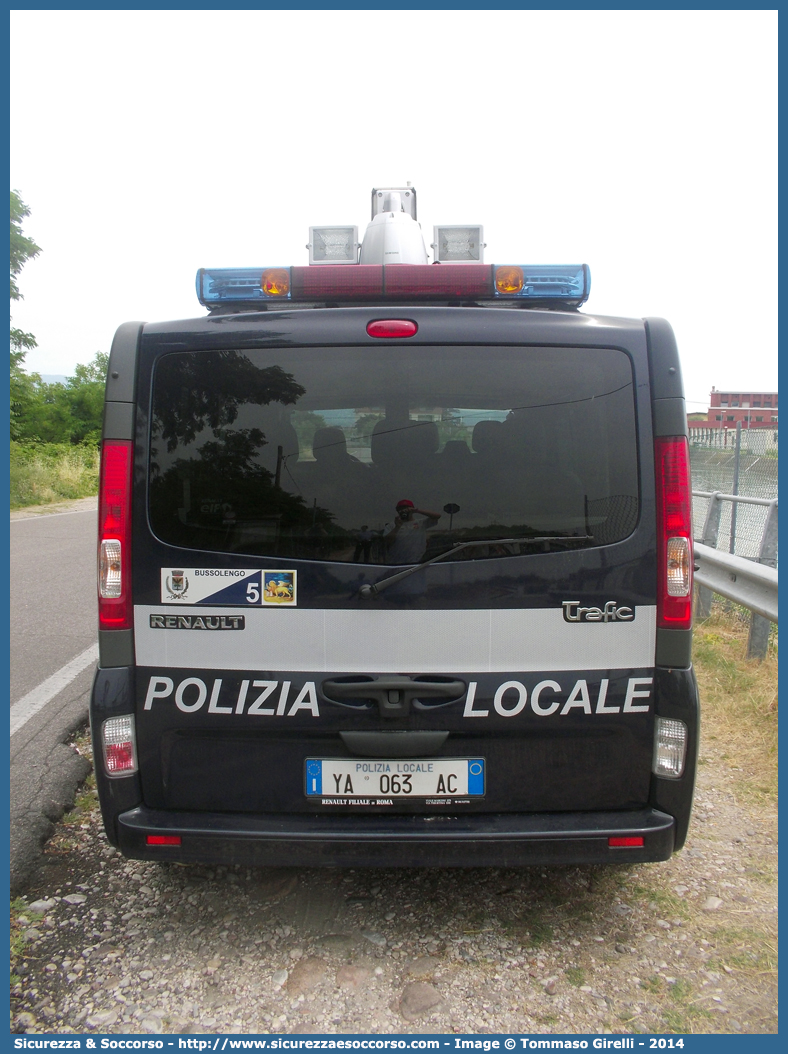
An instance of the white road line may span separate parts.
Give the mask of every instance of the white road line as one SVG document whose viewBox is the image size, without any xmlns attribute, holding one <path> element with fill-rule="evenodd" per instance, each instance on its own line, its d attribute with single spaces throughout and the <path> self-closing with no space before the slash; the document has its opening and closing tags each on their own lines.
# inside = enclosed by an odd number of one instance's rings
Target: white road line
<svg viewBox="0 0 788 1054">
<path fill-rule="evenodd" d="M 11 736 L 44 707 L 60 692 L 65 688 L 86 668 L 98 660 L 98 645 L 94 644 L 12 705 L 10 709 L 10 732 Z"/>
<path fill-rule="evenodd" d="M 74 515 L 88 513 L 95 514 L 97 511 L 97 506 L 92 508 L 70 510 L 65 512 L 49 513 L 44 513 L 32 516 L 14 517 L 10 517 L 10 523 L 23 522 L 29 522 L 33 520 L 44 520 L 60 516 Z"/>
</svg>

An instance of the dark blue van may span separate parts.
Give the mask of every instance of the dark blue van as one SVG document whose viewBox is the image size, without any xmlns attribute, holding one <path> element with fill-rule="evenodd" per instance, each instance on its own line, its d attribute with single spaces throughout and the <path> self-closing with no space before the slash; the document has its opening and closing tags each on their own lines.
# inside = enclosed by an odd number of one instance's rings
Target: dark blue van
<svg viewBox="0 0 788 1054">
<path fill-rule="evenodd" d="M 99 522 L 100 660 L 90 706 L 99 793 L 107 837 L 130 858 L 275 865 L 506 866 L 665 860 L 685 841 L 691 808 L 698 740 L 698 695 L 691 663 L 692 544 L 686 415 L 675 339 L 664 320 L 596 317 L 579 310 L 589 293 L 589 268 L 483 264 L 479 228 L 436 230 L 435 263 L 427 264 L 411 187 L 373 191 L 373 220 L 359 252 L 354 228 L 312 228 L 308 267 L 200 270 L 197 293 L 208 314 L 193 320 L 120 326 L 111 349 L 105 411 Z"/>
</svg>

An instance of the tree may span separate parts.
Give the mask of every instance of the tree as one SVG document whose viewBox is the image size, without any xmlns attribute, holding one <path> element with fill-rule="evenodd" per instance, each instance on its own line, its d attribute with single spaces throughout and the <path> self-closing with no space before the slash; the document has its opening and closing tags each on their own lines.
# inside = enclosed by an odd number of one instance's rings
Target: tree
<svg viewBox="0 0 788 1054">
<path fill-rule="evenodd" d="M 104 387 L 108 361 L 107 353 L 97 352 L 91 364 L 77 364 L 73 375 L 64 383 L 44 383 L 38 374 L 21 374 L 27 383 L 22 404 L 22 412 L 16 424 L 16 434 L 12 437 L 24 441 L 73 444 L 99 443 L 104 401 Z"/>
<path fill-rule="evenodd" d="M 22 365 L 27 351 L 36 345 L 35 336 L 12 326 L 10 330 L 10 388 L 11 438 L 18 438 L 20 431 L 20 420 L 31 397 L 35 381 L 23 372 Z M 10 191 L 10 300 L 22 299 L 16 280 L 26 262 L 40 253 L 41 249 L 33 240 L 23 234 L 21 224 L 30 211 L 16 191 Z"/>
<path fill-rule="evenodd" d="M 97 352 L 92 362 L 86 365 L 78 364 L 75 368 L 74 376 L 66 381 L 66 399 L 70 412 L 71 423 L 70 438 L 71 443 L 92 442 L 99 444 L 104 406 L 105 388 L 109 357 L 107 353 Z"/>
<path fill-rule="evenodd" d="M 16 191 L 10 191 L 10 298 L 14 301 L 22 298 L 15 279 L 22 269 L 27 260 L 36 257 L 41 251 L 40 247 L 30 238 L 22 234 L 21 221 L 30 214 L 29 208 L 24 204 Z"/>
</svg>

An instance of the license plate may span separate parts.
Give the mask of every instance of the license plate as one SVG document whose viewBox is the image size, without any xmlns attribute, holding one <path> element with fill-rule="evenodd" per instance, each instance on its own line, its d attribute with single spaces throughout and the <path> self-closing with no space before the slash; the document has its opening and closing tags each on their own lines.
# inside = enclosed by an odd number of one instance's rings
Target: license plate
<svg viewBox="0 0 788 1054">
<path fill-rule="evenodd" d="M 343 798 L 435 798 L 483 796 L 485 788 L 485 760 L 480 758 L 442 759 L 306 759 L 306 796 Z"/>
</svg>

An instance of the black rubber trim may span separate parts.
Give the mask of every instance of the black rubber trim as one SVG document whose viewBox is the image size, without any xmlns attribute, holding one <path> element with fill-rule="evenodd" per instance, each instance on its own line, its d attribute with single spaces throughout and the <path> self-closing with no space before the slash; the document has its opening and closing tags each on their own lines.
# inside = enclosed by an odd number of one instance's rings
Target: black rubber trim
<svg viewBox="0 0 788 1054">
<path fill-rule="evenodd" d="M 106 402 L 104 406 L 103 439 L 128 440 L 134 440 L 134 414 L 135 408 L 133 403 L 119 402 Z"/>
<path fill-rule="evenodd" d="M 656 631 L 656 642 L 655 665 L 662 667 L 685 669 L 691 665 L 692 642 L 693 635 L 691 630 L 679 630 L 659 628 Z"/>
<path fill-rule="evenodd" d="M 99 649 L 99 665 L 103 668 L 133 666 L 135 661 L 134 642 L 134 633 L 132 629 L 124 630 L 99 631 L 98 637 Z"/>
<path fill-rule="evenodd" d="M 685 402 L 683 398 L 655 400 L 653 404 L 653 426 L 655 436 L 661 436 L 688 435 L 688 427 Z"/>
</svg>

